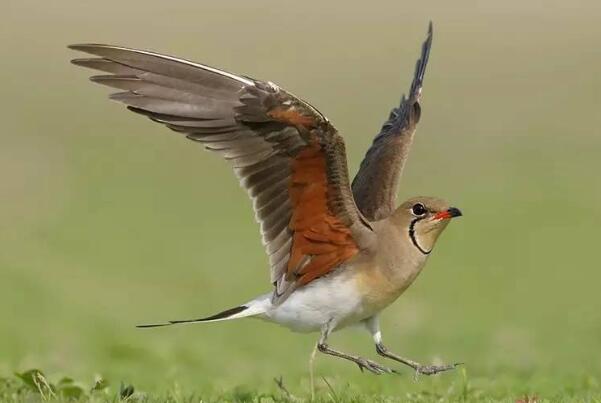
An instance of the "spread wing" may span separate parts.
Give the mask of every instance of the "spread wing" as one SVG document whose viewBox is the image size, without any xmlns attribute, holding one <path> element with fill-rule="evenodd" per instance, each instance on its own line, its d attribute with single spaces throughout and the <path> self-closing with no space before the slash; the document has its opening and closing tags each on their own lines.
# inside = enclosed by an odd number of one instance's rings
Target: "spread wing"
<svg viewBox="0 0 601 403">
<path fill-rule="evenodd" d="M 412 143 L 417 124 L 420 118 L 421 108 L 419 103 L 424 75 L 429 56 L 432 40 L 432 25 L 430 22 L 427 38 L 422 46 L 421 56 L 416 65 L 413 81 L 407 98 L 403 95 L 399 107 L 392 110 L 388 119 L 384 124 L 379 134 L 375 137 L 372 145 L 366 154 L 352 183 L 352 189 L 358 207 L 367 219 L 375 221 L 388 217 L 396 207 L 396 196 L 398 189 L 398 183 Z"/>
<path fill-rule="evenodd" d="M 99 70 L 110 74 L 91 77 L 92 81 L 122 90 L 111 95 L 112 99 L 125 103 L 129 109 L 152 119 L 222 155 L 229 162 L 251 198 L 271 267 L 271 281 L 275 285 L 274 300 L 280 302 L 296 288 L 305 285 L 342 265 L 362 250 L 368 249 L 374 235 L 371 228 L 355 206 L 349 183 L 344 141 L 327 119 L 313 107 L 273 84 L 235 75 L 206 66 L 154 53 L 106 45 L 73 45 L 72 49 L 89 53 L 99 57 L 73 60 L 73 64 Z"/>
</svg>

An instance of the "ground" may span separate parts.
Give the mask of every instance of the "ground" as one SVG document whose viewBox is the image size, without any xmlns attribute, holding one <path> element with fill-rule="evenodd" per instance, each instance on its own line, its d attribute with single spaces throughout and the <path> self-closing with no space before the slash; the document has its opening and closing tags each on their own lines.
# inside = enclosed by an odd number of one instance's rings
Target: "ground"
<svg viewBox="0 0 601 403">
<path fill-rule="evenodd" d="M 307 390 L 301 390 L 293 393 L 282 377 L 274 378 L 272 387 L 267 387 L 262 390 L 246 387 L 234 387 L 227 391 L 209 392 L 184 390 L 176 384 L 165 390 L 155 393 L 138 390 L 132 385 L 124 383 L 112 385 L 104 378 L 97 376 L 93 382 L 78 382 L 66 376 L 54 383 L 37 369 L 18 374 L 11 378 L 0 379 L 0 398 L 6 402 L 52 401 L 61 402 L 75 401 L 86 402 L 112 402 L 120 400 L 131 402 L 261 402 L 299 402 L 304 401 L 327 402 L 442 402 L 490 402 L 533 403 L 556 402 L 600 402 L 599 385 L 592 378 L 584 379 L 582 384 L 569 385 L 563 380 L 562 384 L 569 387 L 562 391 L 557 391 L 544 397 L 529 391 L 536 386 L 537 380 L 531 378 L 527 380 L 510 379 L 500 382 L 481 379 L 469 379 L 466 369 L 461 369 L 451 380 L 441 381 L 420 381 L 416 379 L 397 379 L 397 388 L 403 388 L 403 393 L 387 394 L 373 391 L 369 392 L 340 379 L 322 377 L 318 382 L 316 394 L 313 400 Z M 511 397 L 506 396 L 507 390 L 524 390 L 522 394 Z"/>
</svg>

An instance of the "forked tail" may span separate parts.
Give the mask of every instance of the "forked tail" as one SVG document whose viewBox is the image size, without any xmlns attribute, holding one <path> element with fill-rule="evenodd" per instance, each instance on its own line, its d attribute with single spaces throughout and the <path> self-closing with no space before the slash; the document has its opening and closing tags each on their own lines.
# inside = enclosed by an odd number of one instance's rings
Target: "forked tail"
<svg viewBox="0 0 601 403">
<path fill-rule="evenodd" d="M 167 326 L 186 323 L 209 322 L 214 322 L 242 318 L 260 315 L 266 312 L 271 305 L 271 294 L 266 294 L 247 303 L 233 308 L 228 309 L 213 315 L 203 318 L 183 320 L 172 320 L 164 323 L 136 325 L 139 328 L 150 328 Z"/>
</svg>

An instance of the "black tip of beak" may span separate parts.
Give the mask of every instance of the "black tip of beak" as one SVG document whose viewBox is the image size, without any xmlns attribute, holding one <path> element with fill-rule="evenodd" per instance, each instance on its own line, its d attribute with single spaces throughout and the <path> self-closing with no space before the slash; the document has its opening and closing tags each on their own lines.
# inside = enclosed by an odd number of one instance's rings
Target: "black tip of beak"
<svg viewBox="0 0 601 403">
<path fill-rule="evenodd" d="M 451 217 L 458 217 L 463 215 L 461 211 L 458 208 L 452 207 L 447 210 Z"/>
</svg>

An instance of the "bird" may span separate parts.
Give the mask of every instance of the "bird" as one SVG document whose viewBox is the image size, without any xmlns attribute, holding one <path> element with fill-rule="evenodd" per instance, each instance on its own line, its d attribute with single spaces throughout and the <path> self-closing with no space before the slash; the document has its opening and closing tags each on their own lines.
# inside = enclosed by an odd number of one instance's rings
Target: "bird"
<svg viewBox="0 0 601 403">
<path fill-rule="evenodd" d="M 119 90 L 109 97 L 126 105 L 128 110 L 149 118 L 221 155 L 229 163 L 251 200 L 269 262 L 271 290 L 247 302 L 210 316 L 138 326 L 148 328 L 188 323 L 213 322 L 253 317 L 276 323 L 297 332 L 314 332 L 320 334 L 310 357 L 311 384 L 313 389 L 313 362 L 317 352 L 353 362 L 362 370 L 378 375 L 400 371 L 361 356 L 340 351 L 330 346 L 328 339 L 332 332 L 357 325 L 369 331 L 378 355 L 410 367 L 417 374 L 432 375 L 453 369 L 460 364 L 424 365 L 393 352 L 384 344 L 379 322 L 380 313 L 397 299 L 414 281 L 423 268 L 441 234 L 452 219 L 462 215 L 460 210 L 439 197 L 414 197 L 397 205 L 398 182 L 409 153 L 421 114 L 422 87 L 433 38 L 433 28 L 430 22 L 408 93 L 392 111 L 368 150 L 352 183 L 349 178 L 344 139 L 328 119 L 312 105 L 275 84 L 155 52 L 101 44 L 77 44 L 68 48 L 93 56 L 71 60 L 74 65 L 101 71 L 90 80 Z"/>
</svg>

